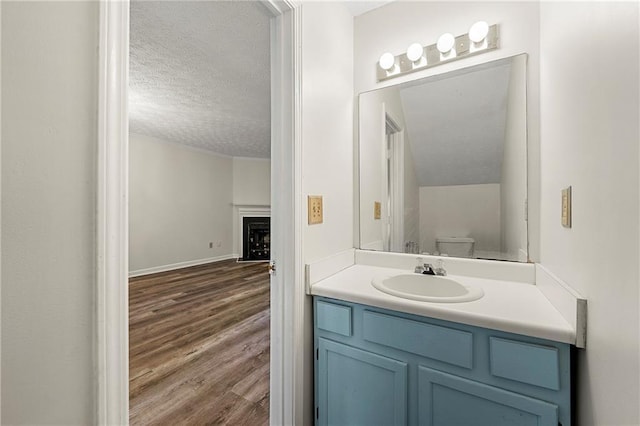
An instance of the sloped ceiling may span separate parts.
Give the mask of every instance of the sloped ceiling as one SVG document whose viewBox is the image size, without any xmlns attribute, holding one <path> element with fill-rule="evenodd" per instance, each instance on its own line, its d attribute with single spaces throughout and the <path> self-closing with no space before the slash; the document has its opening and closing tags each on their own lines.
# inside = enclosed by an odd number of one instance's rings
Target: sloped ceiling
<svg viewBox="0 0 640 426">
<path fill-rule="evenodd" d="M 385 5 L 392 2 L 393 0 L 376 1 L 358 0 L 352 0 L 348 1 L 343 2 L 347 8 L 350 12 L 352 16 L 356 17 Z"/>
<path fill-rule="evenodd" d="M 501 65 L 477 70 L 401 89 L 400 93 L 408 138 L 415 164 L 415 169 L 420 186 L 435 186 L 500 183 L 506 120 L 510 64 Z"/>
<path fill-rule="evenodd" d="M 262 4 L 251 1 L 206 1 L 197 2 L 153 1 L 132 1 L 131 5 L 130 62 L 130 131 L 232 156 L 266 158 L 270 157 L 270 40 L 269 15 Z"/>
</svg>

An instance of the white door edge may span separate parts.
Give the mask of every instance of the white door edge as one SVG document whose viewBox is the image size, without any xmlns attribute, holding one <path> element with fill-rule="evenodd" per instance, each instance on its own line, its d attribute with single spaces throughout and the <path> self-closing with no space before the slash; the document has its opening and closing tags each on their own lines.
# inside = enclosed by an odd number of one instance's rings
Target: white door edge
<svg viewBox="0 0 640 426">
<path fill-rule="evenodd" d="M 100 2 L 100 38 L 99 91 L 97 204 L 96 315 L 96 384 L 97 404 L 96 423 L 102 425 L 115 425 L 128 424 L 128 294 L 128 207 L 128 63 L 129 41 L 129 0 L 115 1 L 107 0 Z"/>
</svg>

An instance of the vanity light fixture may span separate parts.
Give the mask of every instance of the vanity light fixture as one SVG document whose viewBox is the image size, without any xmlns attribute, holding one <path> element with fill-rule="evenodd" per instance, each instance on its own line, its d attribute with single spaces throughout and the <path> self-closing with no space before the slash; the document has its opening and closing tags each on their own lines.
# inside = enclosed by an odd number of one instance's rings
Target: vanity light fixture
<svg viewBox="0 0 640 426">
<path fill-rule="evenodd" d="M 486 38 L 488 34 L 489 30 L 489 26 L 487 22 L 483 21 L 478 21 L 472 25 L 470 29 L 468 34 L 471 41 L 477 44 L 483 42 Z"/>
<path fill-rule="evenodd" d="M 455 43 L 455 37 L 450 33 L 445 33 L 440 36 L 437 42 L 437 48 L 439 52 L 443 54 L 447 54 L 453 50 Z M 453 53 L 455 53 L 455 49 L 454 51 Z"/>
<path fill-rule="evenodd" d="M 379 66 L 384 70 L 388 72 L 389 71 L 393 70 L 395 63 L 395 58 L 392 53 L 386 52 L 382 54 L 379 60 Z"/>
<path fill-rule="evenodd" d="M 471 26 L 469 33 L 456 36 L 450 33 L 442 34 L 435 44 L 423 46 L 418 43 L 411 44 L 405 53 L 395 56 L 388 52 L 382 55 L 377 64 L 377 80 L 382 81 L 412 72 L 426 69 L 444 63 L 493 50 L 498 48 L 499 36 L 497 24 L 491 25 L 484 21 L 478 21 Z"/>
<path fill-rule="evenodd" d="M 413 43 L 407 48 L 406 55 L 409 60 L 413 62 L 420 62 L 423 57 L 424 51 L 424 49 L 422 45 L 418 43 Z"/>
</svg>

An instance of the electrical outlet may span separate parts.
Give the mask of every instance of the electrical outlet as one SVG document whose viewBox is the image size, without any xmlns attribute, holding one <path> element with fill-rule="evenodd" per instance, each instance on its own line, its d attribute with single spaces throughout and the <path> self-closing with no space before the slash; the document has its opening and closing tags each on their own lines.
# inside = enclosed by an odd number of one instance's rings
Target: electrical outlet
<svg viewBox="0 0 640 426">
<path fill-rule="evenodd" d="M 563 227 L 570 228 L 572 227 L 571 218 L 572 213 L 571 204 L 571 186 L 570 186 L 562 190 L 562 197 L 561 218 L 561 222 Z"/>
<path fill-rule="evenodd" d="M 209 242 L 209 248 L 213 248 L 213 242 Z"/>
<path fill-rule="evenodd" d="M 377 201 L 374 201 L 374 220 L 378 220 L 381 219 L 381 202 Z"/>
<path fill-rule="evenodd" d="M 323 201 L 322 196 L 313 196 L 309 195 L 308 198 L 308 225 L 323 223 Z"/>
<path fill-rule="evenodd" d="M 218 247 L 221 247 L 222 245 L 222 241 L 218 240 L 216 243 L 217 248 Z"/>
</svg>

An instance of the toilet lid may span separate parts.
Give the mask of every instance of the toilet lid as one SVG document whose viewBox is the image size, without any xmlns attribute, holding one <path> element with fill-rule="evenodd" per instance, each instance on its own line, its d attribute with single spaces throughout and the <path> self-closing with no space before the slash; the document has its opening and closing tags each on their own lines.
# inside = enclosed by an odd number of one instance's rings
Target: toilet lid
<svg viewBox="0 0 640 426">
<path fill-rule="evenodd" d="M 466 237 L 439 237 L 441 238 L 436 238 L 436 242 L 449 243 L 473 243 L 476 241 L 472 238 Z"/>
</svg>

